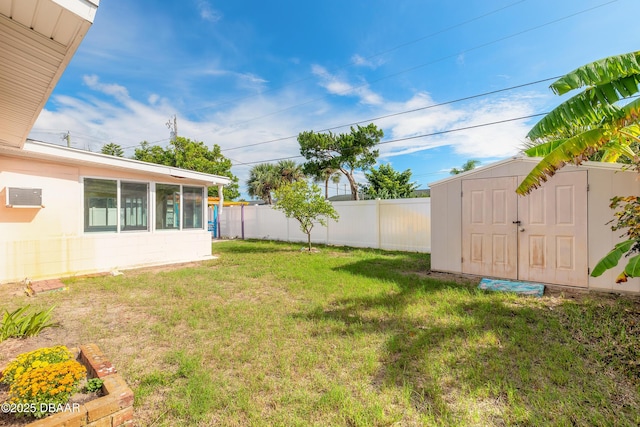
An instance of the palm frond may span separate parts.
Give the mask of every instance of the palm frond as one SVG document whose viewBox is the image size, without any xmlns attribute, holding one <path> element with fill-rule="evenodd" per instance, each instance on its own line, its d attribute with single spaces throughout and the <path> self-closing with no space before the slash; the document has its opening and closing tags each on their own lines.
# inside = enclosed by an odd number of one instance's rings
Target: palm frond
<svg viewBox="0 0 640 427">
<path fill-rule="evenodd" d="M 576 164 L 580 164 L 609 140 L 605 130 L 601 128 L 596 128 L 579 134 L 573 137 L 567 139 L 542 159 L 536 166 L 527 176 L 516 190 L 519 195 L 525 195 L 538 187 L 550 177 L 554 175 L 556 171 L 567 163 L 572 162 Z"/>
<path fill-rule="evenodd" d="M 551 90 L 556 94 L 561 95 L 578 88 L 586 86 L 597 86 L 609 83 L 630 76 L 640 74 L 640 51 L 633 52 L 609 57 L 587 64 L 576 69 L 562 77 L 550 85 Z"/>
<path fill-rule="evenodd" d="M 551 153 L 555 149 L 566 141 L 566 138 L 561 138 L 550 141 L 537 144 L 532 142 L 527 143 L 523 151 L 527 156 L 532 157 L 544 157 Z"/>
</svg>

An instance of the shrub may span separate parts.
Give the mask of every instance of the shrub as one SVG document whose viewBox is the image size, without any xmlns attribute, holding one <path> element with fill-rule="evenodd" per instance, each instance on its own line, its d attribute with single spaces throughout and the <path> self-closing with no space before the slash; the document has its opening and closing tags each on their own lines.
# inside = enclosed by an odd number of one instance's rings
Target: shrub
<svg viewBox="0 0 640 427">
<path fill-rule="evenodd" d="M 55 407 L 66 404 L 73 393 L 77 391 L 80 381 L 86 377 L 86 368 L 74 359 L 68 349 L 63 345 L 50 348 L 44 348 L 20 355 L 12 362 L 6 368 L 2 378 L 2 382 L 9 384 L 9 398 L 8 403 L 16 405 L 23 410 L 22 414 L 40 418 L 46 416 L 49 408 Z"/>
<path fill-rule="evenodd" d="M 0 342 L 10 338 L 18 338 L 38 335 L 45 328 L 59 326 L 54 322 L 50 322 L 51 314 L 55 306 L 53 306 L 47 310 L 26 314 L 30 308 L 30 304 L 11 312 L 5 310 L 0 327 Z"/>
</svg>

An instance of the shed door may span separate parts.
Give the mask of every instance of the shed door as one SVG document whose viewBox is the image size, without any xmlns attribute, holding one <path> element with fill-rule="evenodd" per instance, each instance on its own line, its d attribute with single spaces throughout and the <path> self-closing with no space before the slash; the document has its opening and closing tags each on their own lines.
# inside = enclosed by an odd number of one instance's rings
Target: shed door
<svg viewBox="0 0 640 427">
<path fill-rule="evenodd" d="M 561 284 L 573 286 L 588 287 L 587 219 L 587 171 L 576 171 L 556 174 L 541 187 L 535 190 L 526 197 L 519 197 L 519 218 L 522 222 L 519 234 L 519 276 L 521 280 Z"/>
<path fill-rule="evenodd" d="M 462 256 L 463 260 L 462 269 L 464 273 L 513 279 L 517 279 L 517 227 L 512 223 L 517 217 L 517 177 L 502 177 L 489 179 L 463 180 L 462 185 L 463 196 L 462 201 Z"/>
<path fill-rule="evenodd" d="M 540 188 L 525 197 L 517 196 L 515 190 L 522 177 L 507 177 L 467 180 L 462 180 L 462 269 L 463 273 L 503 278 L 586 287 L 588 283 L 587 220 L 587 171 L 577 171 L 557 174 Z"/>
</svg>

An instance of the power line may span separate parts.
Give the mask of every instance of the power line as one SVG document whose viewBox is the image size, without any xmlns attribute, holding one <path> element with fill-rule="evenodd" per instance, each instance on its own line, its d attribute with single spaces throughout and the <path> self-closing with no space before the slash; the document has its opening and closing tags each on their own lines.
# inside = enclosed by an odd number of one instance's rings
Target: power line
<svg viewBox="0 0 640 427">
<path fill-rule="evenodd" d="M 402 141 L 435 136 L 456 132 L 473 129 L 516 121 L 542 116 L 548 114 L 547 112 L 530 115 L 496 121 L 447 130 L 401 138 L 379 142 L 377 145 L 383 145 Z M 297 156 L 292 156 L 266 160 L 250 162 L 243 162 L 232 166 L 241 166 L 285 160 L 304 157 L 301 155 L 295 155 Z"/>
<path fill-rule="evenodd" d="M 352 87 L 346 90 L 316 98 L 259 116 L 237 122 L 225 128 L 228 128 L 268 117 L 302 106 L 316 102 L 334 95 L 342 95 L 350 93 L 357 89 L 364 88 L 384 80 L 431 65 L 441 62 L 447 59 L 458 57 L 460 55 L 475 51 L 495 44 L 545 27 L 571 18 L 617 2 L 619 0 L 610 0 L 610 1 L 558 18 L 536 26 L 505 36 L 493 40 L 458 52 L 453 54 L 446 55 L 437 59 L 424 63 L 384 76 L 362 85 Z M 212 129 L 204 133 L 212 132 L 219 129 Z"/>
<path fill-rule="evenodd" d="M 493 10 L 434 32 L 406 42 L 397 45 L 387 49 L 363 58 L 364 60 L 368 60 L 390 53 L 399 49 L 453 30 L 497 13 L 522 3 L 528 0 L 519 0 L 504 6 Z M 222 105 L 232 104 L 238 101 L 248 99 L 288 87 L 309 80 L 314 76 L 310 75 L 307 77 L 269 89 L 257 92 L 257 93 L 229 100 L 224 102 L 209 104 L 209 105 L 188 110 L 185 113 L 197 111 L 207 108 L 218 107 Z M 337 71 L 353 68 L 353 64 L 346 64 L 335 69 Z"/>
<path fill-rule="evenodd" d="M 456 103 L 508 91 L 557 79 L 562 76 L 557 76 L 509 87 L 482 93 L 439 103 L 413 109 L 389 114 L 342 125 L 335 126 L 318 131 L 319 132 L 325 132 L 349 126 L 351 126 L 383 119 L 433 108 Z M 290 139 L 297 138 L 298 135 L 296 135 L 240 146 L 220 150 L 226 152 L 243 148 L 251 147 Z"/>
</svg>

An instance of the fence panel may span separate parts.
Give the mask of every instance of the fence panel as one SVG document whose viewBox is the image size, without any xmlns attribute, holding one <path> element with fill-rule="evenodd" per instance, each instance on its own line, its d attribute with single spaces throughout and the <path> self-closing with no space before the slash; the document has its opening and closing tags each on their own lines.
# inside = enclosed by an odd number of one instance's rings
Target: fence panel
<svg viewBox="0 0 640 427">
<path fill-rule="evenodd" d="M 430 210 L 431 202 L 430 198 L 375 200 L 334 202 L 333 205 L 340 216 L 338 221 L 329 220 L 327 228 L 317 224 L 312 231 L 311 242 L 345 246 L 377 248 L 391 250 L 430 252 L 431 247 Z M 274 210 L 271 206 L 233 206 L 224 208 L 221 215 L 221 228 L 222 236 L 227 238 L 242 237 L 242 210 L 244 210 L 244 238 L 307 242 L 307 236 L 299 228 L 299 223 L 294 219 L 287 219 L 282 212 Z"/>
</svg>

